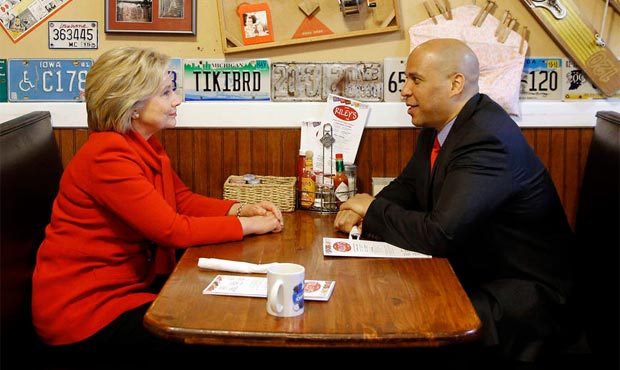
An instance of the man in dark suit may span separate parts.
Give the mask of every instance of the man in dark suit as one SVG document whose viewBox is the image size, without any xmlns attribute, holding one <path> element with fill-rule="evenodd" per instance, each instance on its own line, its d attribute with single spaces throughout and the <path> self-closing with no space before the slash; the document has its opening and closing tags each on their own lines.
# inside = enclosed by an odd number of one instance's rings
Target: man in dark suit
<svg viewBox="0 0 620 370">
<path fill-rule="evenodd" d="M 483 323 L 481 343 L 501 358 L 526 362 L 536 360 L 544 350 L 558 343 L 558 337 L 565 336 L 566 318 L 566 305 L 572 286 L 569 258 L 573 244 L 573 236 L 551 178 L 543 165 L 526 141 L 517 125 L 499 105 L 478 90 L 479 64 L 473 51 L 460 41 L 453 39 L 435 39 L 420 45 L 410 53 L 406 69 L 407 80 L 402 90 L 413 124 L 422 127 L 413 156 L 402 173 L 375 197 L 361 193 L 342 204 L 335 221 L 336 228 L 347 233 L 354 225 L 362 225 L 362 237 L 382 240 L 399 247 L 449 259 Z"/>
</svg>

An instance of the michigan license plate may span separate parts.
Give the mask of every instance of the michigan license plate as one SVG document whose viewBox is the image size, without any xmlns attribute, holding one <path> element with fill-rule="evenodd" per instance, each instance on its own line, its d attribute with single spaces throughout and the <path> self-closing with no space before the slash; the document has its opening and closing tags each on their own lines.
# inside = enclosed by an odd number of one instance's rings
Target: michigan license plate
<svg viewBox="0 0 620 370">
<path fill-rule="evenodd" d="M 93 63 L 93 59 L 9 59 L 9 76 L 8 93 L 10 102 L 29 101 L 83 101 L 86 76 Z"/>
<path fill-rule="evenodd" d="M 183 87 L 186 101 L 217 100 L 270 100 L 270 61 L 265 59 L 227 60 L 205 59 L 185 59 L 184 66 Z"/>
</svg>

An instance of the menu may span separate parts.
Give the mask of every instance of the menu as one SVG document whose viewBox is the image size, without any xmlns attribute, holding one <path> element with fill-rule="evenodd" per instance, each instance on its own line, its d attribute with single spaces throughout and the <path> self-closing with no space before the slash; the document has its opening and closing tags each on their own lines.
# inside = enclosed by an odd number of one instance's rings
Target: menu
<svg viewBox="0 0 620 370">
<path fill-rule="evenodd" d="M 313 165 L 315 171 L 322 172 L 327 175 L 331 174 L 335 169 L 335 153 L 342 153 L 344 163 L 355 163 L 357 153 L 361 139 L 370 111 L 369 104 L 346 98 L 329 93 L 323 119 L 320 125 L 312 121 L 302 123 L 302 132 L 301 145 L 302 151 L 309 150 L 313 151 L 314 157 Z"/>
<path fill-rule="evenodd" d="M 326 256 L 363 257 L 401 258 L 432 258 L 432 256 L 413 251 L 406 250 L 384 242 L 336 238 L 323 238 L 323 254 Z"/>
<path fill-rule="evenodd" d="M 217 275 L 203 291 L 203 294 L 254 297 L 259 297 L 266 298 L 267 294 L 267 277 L 221 275 Z M 304 300 L 328 301 L 330 298 L 335 286 L 335 281 L 311 280 L 305 280 L 304 291 Z"/>
</svg>

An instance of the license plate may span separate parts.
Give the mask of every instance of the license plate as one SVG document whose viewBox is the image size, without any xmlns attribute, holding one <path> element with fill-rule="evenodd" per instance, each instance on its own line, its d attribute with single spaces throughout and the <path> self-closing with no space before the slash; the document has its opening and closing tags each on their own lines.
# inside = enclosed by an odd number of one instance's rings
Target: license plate
<svg viewBox="0 0 620 370">
<path fill-rule="evenodd" d="M 5 59 L 0 59 L 0 102 L 6 102 L 8 101 L 7 92 L 7 60 Z"/>
<path fill-rule="evenodd" d="M 48 28 L 49 49 L 98 49 L 98 21 L 49 21 Z"/>
<path fill-rule="evenodd" d="M 322 101 L 322 65 L 319 63 L 272 63 L 272 78 L 272 101 Z"/>
<path fill-rule="evenodd" d="M 329 63 L 323 64 L 323 89 L 322 94 L 323 100 L 326 100 L 329 94 L 333 94 L 356 100 L 363 101 L 378 102 L 383 100 L 383 69 L 381 63 L 368 63 L 361 62 L 357 63 Z"/>
<path fill-rule="evenodd" d="M 9 98 L 10 102 L 25 101 L 83 101 L 86 76 L 93 63 L 93 59 L 9 59 L 9 82 L 8 86 Z"/>
<path fill-rule="evenodd" d="M 183 91 L 183 66 L 184 64 L 182 58 L 171 58 L 169 64 L 168 68 L 168 72 L 170 76 L 172 81 L 173 89 L 176 93 L 178 95 L 182 98 L 184 94 Z"/>
<path fill-rule="evenodd" d="M 187 59 L 184 63 L 184 80 L 183 85 L 186 101 L 215 100 L 270 100 L 270 64 L 267 59 L 227 60 L 201 59 Z"/>
<path fill-rule="evenodd" d="M 562 100 L 562 88 L 561 84 L 562 62 L 562 58 L 525 58 L 524 66 L 522 74 L 520 96 L 521 99 L 533 99 Z"/>
<path fill-rule="evenodd" d="M 610 98 L 615 99 L 620 98 L 620 91 L 609 97 L 607 97 L 600 92 L 590 81 L 582 69 L 569 59 L 564 59 L 563 69 L 562 74 L 564 78 L 562 89 L 563 96 L 565 100 L 582 99 L 597 99 Z"/>
<path fill-rule="evenodd" d="M 406 75 L 405 71 L 407 58 L 384 58 L 384 101 L 389 102 L 401 102 L 402 99 L 400 94 L 406 80 Z"/>
</svg>

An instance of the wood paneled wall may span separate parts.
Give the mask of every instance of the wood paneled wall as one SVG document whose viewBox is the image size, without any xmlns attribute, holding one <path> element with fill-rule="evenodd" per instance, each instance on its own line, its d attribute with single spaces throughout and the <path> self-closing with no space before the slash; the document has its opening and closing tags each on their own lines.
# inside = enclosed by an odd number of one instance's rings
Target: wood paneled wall
<svg viewBox="0 0 620 370">
<path fill-rule="evenodd" d="M 300 133 L 300 129 L 180 129 L 165 130 L 158 136 L 169 154 L 173 166 L 185 183 L 196 192 L 214 197 L 222 197 L 224 182 L 229 175 L 251 173 L 260 175 L 295 176 Z M 550 172 L 570 222 L 574 225 L 582 176 L 593 132 L 593 128 L 522 129 L 528 141 Z M 357 158 L 359 192 L 371 192 L 371 177 L 397 176 L 412 154 L 419 130 L 412 128 L 376 129 L 364 130 Z M 88 133 L 86 129 L 58 129 L 54 130 L 62 156 L 63 164 L 67 164 L 79 148 L 87 139 Z"/>
</svg>

